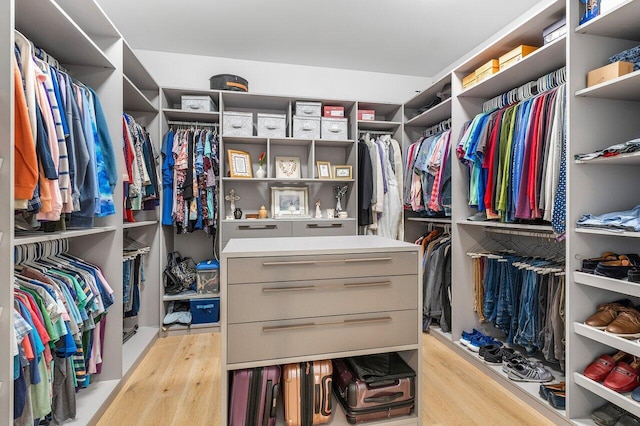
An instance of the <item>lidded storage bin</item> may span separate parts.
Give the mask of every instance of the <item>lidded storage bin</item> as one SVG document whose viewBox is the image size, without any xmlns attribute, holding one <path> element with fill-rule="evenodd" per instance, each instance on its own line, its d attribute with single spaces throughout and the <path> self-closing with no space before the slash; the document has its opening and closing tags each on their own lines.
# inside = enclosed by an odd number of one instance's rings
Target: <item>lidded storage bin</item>
<svg viewBox="0 0 640 426">
<path fill-rule="evenodd" d="M 238 136 L 242 137 L 253 136 L 253 112 L 223 111 L 223 136 Z"/>
<path fill-rule="evenodd" d="M 215 260 L 207 260 L 201 262 L 196 265 L 197 287 L 197 293 L 202 294 L 217 294 L 219 291 L 219 262 Z"/>
<path fill-rule="evenodd" d="M 286 138 L 286 114 L 273 114 L 257 113 L 257 134 L 259 137 L 276 138 Z"/>
<path fill-rule="evenodd" d="M 321 139 L 338 140 L 348 140 L 348 118 L 334 118 L 322 117 L 321 126 Z"/>
<path fill-rule="evenodd" d="M 309 139 L 320 139 L 320 116 L 294 116 L 293 121 L 293 134 L 294 138 Z"/>
<path fill-rule="evenodd" d="M 181 110 L 191 111 L 214 112 L 216 111 L 216 107 L 213 101 L 210 96 L 190 95 L 181 95 Z"/>
<path fill-rule="evenodd" d="M 317 117 L 321 117 L 322 107 L 322 103 L 318 102 L 303 102 L 297 101 L 295 107 L 295 116 Z"/>
<path fill-rule="evenodd" d="M 217 296 L 216 298 L 200 299 L 190 299 L 190 309 L 192 317 L 192 324 L 214 323 L 219 322 L 219 313 L 220 315 L 219 306 L 220 300 Z"/>
</svg>

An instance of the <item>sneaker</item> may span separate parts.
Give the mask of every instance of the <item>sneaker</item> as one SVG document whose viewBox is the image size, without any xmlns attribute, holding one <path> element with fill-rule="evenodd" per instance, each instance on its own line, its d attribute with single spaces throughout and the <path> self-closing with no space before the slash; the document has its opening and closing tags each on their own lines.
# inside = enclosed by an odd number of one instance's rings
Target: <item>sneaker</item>
<svg viewBox="0 0 640 426">
<path fill-rule="evenodd" d="M 495 344 L 502 346 L 502 342 L 498 341 L 494 337 L 488 336 L 483 335 L 479 337 L 472 338 L 469 344 L 468 343 L 466 348 L 474 352 L 479 352 L 480 348 L 484 346 Z"/>
<path fill-rule="evenodd" d="M 487 354 L 492 353 L 496 353 L 500 351 L 501 347 L 501 345 L 497 344 L 491 344 L 480 347 L 479 351 L 478 353 L 479 357 L 484 359 Z"/>
<path fill-rule="evenodd" d="M 497 349 L 494 344 L 493 347 L 488 350 L 485 350 L 484 355 L 485 356 L 481 356 L 486 364 L 491 365 L 502 365 L 505 358 L 511 356 L 513 353 L 513 349 L 504 347 L 497 346 Z M 486 346 L 480 348 L 480 351 L 488 347 Z M 489 348 L 493 345 L 488 345 Z"/>
<path fill-rule="evenodd" d="M 539 361 L 535 361 L 531 360 L 510 348 L 505 348 L 503 355 L 503 370 L 506 374 L 506 370 L 504 367 L 504 363 L 527 363 L 539 368 L 544 368 L 543 362 Z"/>
<path fill-rule="evenodd" d="M 485 335 L 478 330 L 474 328 L 472 332 L 471 333 L 464 331 L 463 330 L 462 335 L 460 341 L 460 342 L 463 346 L 467 346 L 470 342 L 472 338 L 477 337 L 483 336 Z"/>
<path fill-rule="evenodd" d="M 506 371 L 509 379 L 521 382 L 537 382 L 544 383 L 553 380 L 553 376 L 551 372 L 544 368 L 537 367 L 526 362 L 527 363 L 510 363 L 506 364 Z M 503 369 L 505 369 L 505 364 L 503 364 Z"/>
</svg>

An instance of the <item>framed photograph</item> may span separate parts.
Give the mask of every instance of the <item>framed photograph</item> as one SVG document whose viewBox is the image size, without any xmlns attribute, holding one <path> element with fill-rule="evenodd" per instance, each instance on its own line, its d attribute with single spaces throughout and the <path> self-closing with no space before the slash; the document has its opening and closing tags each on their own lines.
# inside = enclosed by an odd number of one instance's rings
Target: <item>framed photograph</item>
<svg viewBox="0 0 640 426">
<path fill-rule="evenodd" d="M 248 152 L 240 151 L 231 149 L 227 149 L 227 153 L 228 161 L 229 165 L 230 177 L 235 178 L 252 178 L 253 176 L 250 155 Z"/>
<path fill-rule="evenodd" d="M 301 177 L 301 165 L 299 157 L 284 157 L 276 156 L 275 159 L 276 178 L 292 179 Z"/>
<path fill-rule="evenodd" d="M 329 162 L 317 161 L 317 167 L 318 179 L 331 179 L 331 165 Z"/>
<path fill-rule="evenodd" d="M 336 179 L 352 179 L 352 166 L 350 165 L 339 165 L 337 166 L 333 166 L 333 178 Z"/>
<path fill-rule="evenodd" d="M 308 187 L 271 187 L 271 197 L 272 215 L 273 219 L 284 218 L 309 217 L 308 208 Z"/>
</svg>

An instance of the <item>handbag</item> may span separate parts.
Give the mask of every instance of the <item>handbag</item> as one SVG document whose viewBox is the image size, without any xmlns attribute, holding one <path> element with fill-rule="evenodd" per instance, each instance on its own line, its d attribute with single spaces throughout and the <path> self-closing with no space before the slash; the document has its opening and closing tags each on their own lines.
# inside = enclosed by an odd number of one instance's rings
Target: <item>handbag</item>
<svg viewBox="0 0 640 426">
<path fill-rule="evenodd" d="M 167 262 L 163 274 L 163 279 L 165 290 L 165 294 L 172 295 L 178 294 L 190 290 L 195 290 L 196 273 L 195 262 L 189 257 L 183 258 L 178 251 L 167 254 Z"/>
</svg>

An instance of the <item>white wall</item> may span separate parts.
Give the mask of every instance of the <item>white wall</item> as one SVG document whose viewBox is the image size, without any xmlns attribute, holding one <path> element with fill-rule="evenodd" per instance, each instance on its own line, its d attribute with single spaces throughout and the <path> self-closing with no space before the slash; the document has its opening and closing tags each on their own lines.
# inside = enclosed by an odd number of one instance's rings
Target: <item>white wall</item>
<svg viewBox="0 0 640 426">
<path fill-rule="evenodd" d="M 398 103 L 403 103 L 415 95 L 417 91 L 421 91 L 429 86 L 432 78 L 316 67 L 202 56 L 143 50 L 135 50 L 137 56 L 161 86 L 170 87 L 201 89 L 209 89 L 209 77 L 218 74 L 235 74 L 249 80 L 249 89 L 251 93 L 278 95 Z"/>
</svg>

